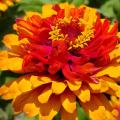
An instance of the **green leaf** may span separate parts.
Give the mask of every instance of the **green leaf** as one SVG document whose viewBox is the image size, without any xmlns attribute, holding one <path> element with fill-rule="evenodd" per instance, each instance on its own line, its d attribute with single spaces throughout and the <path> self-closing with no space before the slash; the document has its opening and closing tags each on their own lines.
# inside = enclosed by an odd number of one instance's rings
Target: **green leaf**
<svg viewBox="0 0 120 120">
<path fill-rule="evenodd" d="M 40 0 L 34 0 L 34 3 L 33 0 L 22 0 L 19 4 L 19 9 L 17 10 L 21 11 L 25 11 L 23 12 L 30 11 L 41 12 L 42 1 Z"/>
<path fill-rule="evenodd" d="M 60 120 L 60 113 L 58 113 L 54 118 L 53 120 Z"/>
<path fill-rule="evenodd" d="M 20 74 L 13 73 L 9 71 L 3 71 L 1 72 L 0 73 L 0 86 L 13 80 L 17 79 L 20 75 Z"/>
<path fill-rule="evenodd" d="M 8 117 L 6 113 L 1 109 L 0 110 L 0 120 L 8 120 Z"/>
<path fill-rule="evenodd" d="M 22 120 L 39 120 L 38 117 L 38 116 L 31 118 L 27 117 L 27 115 L 23 114 L 21 114 L 17 116 L 16 115 L 15 119 Z"/>
<path fill-rule="evenodd" d="M 26 11 L 24 12 L 29 11 L 41 12 L 41 8 L 43 4 L 57 4 L 61 2 L 60 0 L 33 0 L 35 1 L 31 0 L 23 0 L 18 4 L 20 5 L 19 10 L 20 11 Z"/>
<path fill-rule="evenodd" d="M 39 3 L 37 4 L 42 3 L 42 0 L 34 0 L 34 3 L 33 0 L 21 0 L 20 4 L 31 4 L 29 3 L 34 4 L 36 4 Z"/>
<path fill-rule="evenodd" d="M 111 18 L 115 17 L 116 16 L 114 12 L 113 7 L 114 2 L 115 1 L 111 0 L 107 2 L 101 6 L 99 10 L 100 10 L 100 11 L 103 15 L 108 17 Z"/>
<path fill-rule="evenodd" d="M 25 5 L 27 4 L 22 4 L 19 8 L 20 11 L 24 10 L 25 12 L 28 11 L 41 12 L 42 10 L 41 9 L 41 5 L 31 5 L 29 4 Z"/>
<path fill-rule="evenodd" d="M 69 2 L 66 0 L 60 0 L 61 4 L 63 2 Z"/>
<path fill-rule="evenodd" d="M 49 4 L 47 3 L 52 4 L 57 4 L 61 2 L 60 0 L 41 0 L 43 4 Z"/>
<path fill-rule="evenodd" d="M 79 5 L 84 4 L 85 0 L 73 0 L 72 4 L 76 5 L 77 6 L 81 6 Z"/>
<path fill-rule="evenodd" d="M 66 0 L 66 2 L 71 3 L 74 1 L 72 0 Z"/>
<path fill-rule="evenodd" d="M 14 116 L 12 115 L 14 114 L 12 104 L 10 103 L 5 107 L 5 111 L 9 119 L 10 120 L 12 120 Z"/>
<path fill-rule="evenodd" d="M 85 4 L 87 2 L 90 7 L 100 8 L 103 4 L 104 5 L 107 1 L 111 1 L 109 0 L 85 0 Z"/>
<path fill-rule="evenodd" d="M 120 0 L 114 0 L 113 4 L 113 8 L 116 15 L 120 15 Z"/>
</svg>

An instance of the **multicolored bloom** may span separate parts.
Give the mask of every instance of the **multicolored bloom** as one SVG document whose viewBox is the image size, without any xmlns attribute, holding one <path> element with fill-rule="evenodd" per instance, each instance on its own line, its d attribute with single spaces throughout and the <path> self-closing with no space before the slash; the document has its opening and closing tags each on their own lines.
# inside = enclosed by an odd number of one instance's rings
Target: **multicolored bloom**
<svg viewBox="0 0 120 120">
<path fill-rule="evenodd" d="M 110 21 L 106 18 L 107 19 L 101 19 L 100 15 L 95 9 L 84 6 L 80 6 L 79 8 L 75 8 L 73 5 L 66 4 L 54 5 L 47 5 L 43 6 L 43 10 L 42 14 L 34 14 L 24 18 L 24 19 L 16 19 L 17 28 L 16 28 L 18 35 L 12 34 L 6 35 L 3 41 L 6 46 L 10 50 L 2 51 L 0 53 L 0 70 L 8 70 L 19 73 L 24 75 L 17 80 L 12 82 L 5 85 L 0 88 L 0 95 L 5 99 L 13 99 L 13 104 L 15 112 L 24 112 L 30 117 L 38 115 L 40 116 L 41 120 L 52 120 L 57 113 L 60 112 L 61 120 L 78 120 L 77 112 L 76 107 L 76 101 L 79 101 L 80 104 L 88 114 L 92 120 L 119 120 L 120 112 L 120 105 L 119 101 L 120 95 L 120 87 L 118 83 L 120 75 L 120 67 L 119 63 L 120 59 L 120 49 L 118 27 L 118 23 L 116 20 L 113 25 L 110 25 Z"/>
</svg>

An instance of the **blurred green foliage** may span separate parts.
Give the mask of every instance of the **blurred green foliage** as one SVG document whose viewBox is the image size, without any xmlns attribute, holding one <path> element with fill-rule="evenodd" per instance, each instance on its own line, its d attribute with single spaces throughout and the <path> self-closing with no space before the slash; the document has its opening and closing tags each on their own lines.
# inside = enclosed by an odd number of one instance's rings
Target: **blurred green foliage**
<svg viewBox="0 0 120 120">
<path fill-rule="evenodd" d="M 0 49 L 4 49 L 2 42 L 3 36 L 8 33 L 12 33 L 16 32 L 12 29 L 12 27 L 15 22 L 15 20 L 16 18 L 24 16 L 25 12 L 29 11 L 33 11 L 40 12 L 42 11 L 41 6 L 42 8 L 42 5 L 50 3 L 53 4 L 58 4 L 63 2 L 67 2 L 74 5 L 79 6 L 82 4 L 85 4 L 89 6 L 97 8 L 100 13 L 101 13 L 103 17 L 106 17 L 113 21 L 115 20 L 113 19 L 117 19 L 120 24 L 120 0 L 21 0 L 21 2 L 17 3 L 12 7 L 11 7 L 5 12 L 0 12 Z M 37 117 L 33 118 L 29 118 L 22 114 L 15 116 L 13 110 L 12 105 L 9 103 L 12 101 L 5 101 L 1 99 L 0 100 L 0 120 L 37 120 Z M 10 72 L 6 71 L 2 72 L 0 72 L 0 86 L 10 81 L 15 79 L 19 76 L 18 74 L 14 74 Z M 85 113 L 78 103 L 77 104 L 77 109 L 79 120 L 90 120 Z M 53 119 L 56 120 L 60 120 L 60 116 L 59 114 Z"/>
</svg>

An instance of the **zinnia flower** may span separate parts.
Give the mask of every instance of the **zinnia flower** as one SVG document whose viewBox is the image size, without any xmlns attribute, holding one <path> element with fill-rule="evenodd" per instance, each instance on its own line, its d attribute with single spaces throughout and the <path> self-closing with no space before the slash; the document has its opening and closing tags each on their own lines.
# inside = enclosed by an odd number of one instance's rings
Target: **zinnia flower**
<svg viewBox="0 0 120 120">
<path fill-rule="evenodd" d="M 118 24 L 116 20 L 113 25 L 110 25 L 110 21 L 106 18 L 101 20 L 100 14 L 95 9 L 84 6 L 80 6 L 79 8 L 76 8 L 72 5 L 67 4 L 53 5 L 47 5 L 43 6 L 43 10 L 42 14 L 34 14 L 27 17 L 16 20 L 17 27 L 17 31 L 18 35 L 13 34 L 9 34 L 5 36 L 3 41 L 6 46 L 9 50 L 3 51 L 0 52 L 0 66 L 1 70 L 8 70 L 19 73 L 24 75 L 16 80 L 4 85 L 0 89 L 0 94 L 5 100 L 13 99 L 13 105 L 15 112 L 24 112 L 30 117 L 34 116 L 39 115 L 41 120 L 52 120 L 57 113 L 60 112 L 61 120 L 78 120 L 77 112 L 76 107 L 76 101 L 78 101 L 92 120 L 118 120 L 120 115 L 119 112 L 120 106 L 119 100 L 112 100 L 120 98 L 120 87 L 118 83 L 120 76 L 120 64 L 119 66 L 120 58 L 120 46 L 119 41 Z M 118 101 L 116 105 L 115 101 Z"/>
</svg>

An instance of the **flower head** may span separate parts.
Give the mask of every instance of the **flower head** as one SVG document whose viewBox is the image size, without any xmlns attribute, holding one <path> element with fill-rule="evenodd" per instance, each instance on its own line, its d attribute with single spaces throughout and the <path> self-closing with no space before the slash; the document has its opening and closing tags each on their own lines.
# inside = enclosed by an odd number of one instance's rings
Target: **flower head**
<svg viewBox="0 0 120 120">
<path fill-rule="evenodd" d="M 23 19 L 16 19 L 17 28 L 16 28 L 18 35 L 12 34 L 6 35 L 3 41 L 5 45 L 9 48 L 9 51 L 0 51 L 0 68 L 3 70 L 8 70 L 20 73 L 24 73 L 25 75 L 19 78 L 19 79 L 1 87 L 0 92 L 4 99 L 13 99 L 13 105 L 16 112 L 25 112 L 28 116 L 32 117 L 39 114 L 41 120 L 52 120 L 59 111 L 61 115 L 61 120 L 78 120 L 76 108 L 76 101 L 78 100 L 80 104 L 89 115 L 92 120 L 117 120 L 119 115 L 119 111 L 107 96 L 120 97 L 120 86 L 116 83 L 120 81 L 119 80 L 120 75 L 119 70 L 120 69 L 119 62 L 119 53 L 120 47 L 119 43 L 118 24 L 116 20 L 113 25 L 110 25 L 110 21 L 106 18 L 107 19 L 101 19 L 99 13 L 95 9 L 84 6 L 77 8 L 71 5 L 65 4 L 59 5 L 47 5 L 43 6 L 43 14 L 28 15 L 30 16 Z"/>
</svg>

